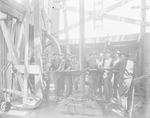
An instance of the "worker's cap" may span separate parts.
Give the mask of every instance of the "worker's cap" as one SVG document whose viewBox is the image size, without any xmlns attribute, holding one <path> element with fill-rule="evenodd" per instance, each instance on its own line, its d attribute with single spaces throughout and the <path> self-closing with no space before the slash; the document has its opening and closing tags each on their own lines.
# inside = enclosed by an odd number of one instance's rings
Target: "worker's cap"
<svg viewBox="0 0 150 118">
<path fill-rule="evenodd" d="M 67 53 L 64 55 L 72 57 L 73 55 L 71 53 Z"/>
<path fill-rule="evenodd" d="M 120 53 L 120 55 L 124 55 L 128 57 L 129 57 L 129 52 L 125 51 L 124 51 Z"/>
<path fill-rule="evenodd" d="M 91 53 L 89 54 L 91 55 L 96 55 L 98 53 L 94 51 Z"/>
<path fill-rule="evenodd" d="M 64 54 L 62 53 L 57 52 L 52 55 L 64 56 Z"/>
<path fill-rule="evenodd" d="M 77 56 L 73 55 L 70 57 L 74 58 Z"/>
<path fill-rule="evenodd" d="M 104 54 L 108 53 L 112 53 L 111 52 L 110 50 L 106 50 L 104 53 Z"/>
<path fill-rule="evenodd" d="M 118 54 L 120 55 L 122 53 L 120 51 L 116 51 L 113 53 Z"/>
</svg>

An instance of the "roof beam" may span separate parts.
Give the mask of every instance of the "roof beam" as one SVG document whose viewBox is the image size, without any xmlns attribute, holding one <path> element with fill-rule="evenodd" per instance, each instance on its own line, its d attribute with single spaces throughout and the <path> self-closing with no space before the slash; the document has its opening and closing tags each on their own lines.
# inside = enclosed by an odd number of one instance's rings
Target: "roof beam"
<svg viewBox="0 0 150 118">
<path fill-rule="evenodd" d="M 107 36 L 97 37 L 89 38 L 85 38 L 85 41 L 91 41 L 95 42 L 96 40 L 97 43 L 104 42 L 109 39 L 110 39 L 111 44 L 113 42 L 124 41 L 128 41 L 137 40 L 140 34 L 138 33 L 135 34 L 131 34 L 121 35 Z M 62 45 L 65 45 L 66 44 L 66 40 L 63 40 L 59 39 L 59 43 Z M 80 40 L 78 39 L 71 39 L 69 40 L 73 42 L 69 42 L 70 44 L 74 44 L 73 40 L 74 41 Z"/>
<path fill-rule="evenodd" d="M 113 42 L 109 45 L 110 47 L 108 48 L 119 48 L 121 49 L 126 48 L 124 49 L 130 48 L 128 49 L 132 48 L 136 48 L 137 46 L 137 41 L 136 40 L 132 40 L 130 41 L 123 41 Z M 96 49 L 100 50 L 103 50 L 105 43 L 106 42 L 100 42 L 98 43 L 89 43 L 85 45 L 85 49 L 88 49 L 93 50 L 91 49 L 98 50 Z M 73 50 L 74 49 L 78 50 L 79 46 L 78 44 L 71 44 L 71 49 Z M 61 45 L 62 48 L 64 45 Z"/>
<path fill-rule="evenodd" d="M 107 14 L 106 14 L 102 17 L 108 19 L 122 22 L 129 23 L 137 25 L 141 25 L 140 24 L 141 21 L 139 20 L 130 18 L 118 16 Z M 58 7 L 58 5 L 54 5 L 55 7 L 53 8 L 61 9 L 69 11 L 78 13 L 80 11 L 78 9 L 73 7 L 67 6 L 63 6 L 59 5 Z M 99 19 L 100 21 L 101 17 L 97 17 L 95 16 L 94 11 L 87 11 L 86 9 L 85 14 L 89 15 L 94 18 L 96 17 L 97 20 Z M 150 26 L 150 22 L 146 22 L 146 26 Z"/>
<path fill-rule="evenodd" d="M 53 0 L 53 2 L 63 2 L 68 1 L 70 0 Z"/>
<path fill-rule="evenodd" d="M 121 1 L 116 3 L 107 8 L 103 9 L 100 13 L 99 12 L 97 17 L 99 18 L 102 18 L 105 14 L 118 8 L 128 3 L 129 2 L 134 1 L 132 0 L 123 0 Z M 53 34 L 55 36 L 57 36 L 65 32 L 73 29 L 79 26 L 79 24 L 81 23 L 77 22 L 71 25 L 66 28 L 62 29 L 59 31 Z M 94 19 L 90 16 L 84 20 L 86 21 L 84 22 L 88 22 Z"/>
<path fill-rule="evenodd" d="M 107 14 L 103 16 L 105 17 L 104 18 L 108 19 L 122 22 L 127 23 L 135 24 L 136 25 L 140 25 L 141 21 L 136 19 L 129 18 L 125 17 L 112 15 L 108 14 Z M 146 26 L 150 27 L 150 22 L 145 22 L 146 24 Z"/>
<path fill-rule="evenodd" d="M 57 36 L 68 31 L 73 29 L 79 26 L 80 22 L 77 22 L 61 30 L 56 33 L 53 34 L 53 36 Z M 92 20 L 94 18 L 91 17 L 89 17 L 85 19 L 85 22 L 88 22 Z"/>
<path fill-rule="evenodd" d="M 11 16 L 20 20 L 21 22 L 23 18 L 25 13 L 25 7 L 22 5 L 18 3 L 13 0 L 0 0 L 0 12 L 2 12 Z"/>
</svg>

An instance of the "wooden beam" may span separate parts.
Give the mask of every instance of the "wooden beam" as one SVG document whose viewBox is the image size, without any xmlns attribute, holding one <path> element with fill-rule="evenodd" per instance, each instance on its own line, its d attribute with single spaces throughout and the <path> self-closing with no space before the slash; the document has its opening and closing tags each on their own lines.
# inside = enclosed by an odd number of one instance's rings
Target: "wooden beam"
<svg viewBox="0 0 150 118">
<path fill-rule="evenodd" d="M 20 52 L 22 51 L 19 50 L 23 39 L 24 26 L 24 23 L 22 23 L 20 29 L 20 33 L 17 35 L 19 35 L 18 38 L 17 46 L 16 46 L 18 54 L 18 57 L 20 57 Z"/>
<path fill-rule="evenodd" d="M 7 89 L 7 92 L 10 93 L 23 97 L 23 92 L 21 91 L 19 91 L 11 89 Z M 5 89 L 4 91 L 6 91 Z"/>
<path fill-rule="evenodd" d="M 11 55 L 13 64 L 19 64 L 19 58 L 18 60 L 17 50 L 16 52 L 14 44 L 12 44 L 10 35 L 7 27 L 6 26 L 5 22 L 4 21 L 0 21 L 0 23 L 3 33 L 6 43 L 6 44 Z M 23 89 L 22 85 L 23 86 L 22 84 L 23 82 L 22 76 L 19 74 L 17 75 L 19 79 L 18 80 L 20 84 L 21 88 L 22 91 Z"/>
<path fill-rule="evenodd" d="M 140 35 L 139 33 L 136 34 L 131 34 L 121 35 L 107 36 L 97 37 L 89 38 L 85 38 L 85 42 L 86 41 L 92 40 L 90 41 L 95 40 L 97 41 L 97 43 L 105 42 L 107 39 L 111 39 L 111 42 L 115 42 L 126 41 L 136 40 L 136 42 Z M 59 41 L 60 45 L 65 45 L 65 41 L 66 42 L 64 39 L 60 40 L 59 38 L 60 43 Z M 71 40 L 80 40 L 78 39 L 70 39 L 70 40 L 70 44 L 74 44 L 75 43 L 71 42 Z"/>
<path fill-rule="evenodd" d="M 106 8 L 101 11 L 96 11 L 96 13 L 93 11 L 87 11 L 86 9 L 85 13 L 88 15 L 92 15 L 93 17 L 97 16 L 95 15 L 98 14 L 97 17 L 100 17 L 106 13 L 107 13 L 114 10 L 115 9 L 116 9 L 134 0 L 123 0 L 121 1 L 120 1 L 112 5 L 107 8 Z M 53 5 L 55 6 L 52 8 L 63 9 L 69 11 L 75 12 L 79 12 L 79 9 L 72 7 L 68 6 L 55 3 Z"/>
<path fill-rule="evenodd" d="M 57 3 L 53 3 L 53 8 L 56 9 L 64 10 L 73 12 L 78 13 L 79 13 L 79 9 L 77 8 L 66 5 L 62 5 Z M 90 15 L 91 15 L 95 16 L 95 12 L 94 11 L 86 10 L 85 9 L 85 14 Z"/>
<path fill-rule="evenodd" d="M 80 64 L 80 70 L 81 72 L 84 68 L 85 62 L 84 57 L 85 59 L 84 54 L 84 42 L 85 38 L 84 40 L 85 36 L 85 13 L 84 12 L 85 8 L 85 4 L 84 6 L 85 2 L 84 0 L 79 0 L 79 19 L 80 23 L 79 32 L 80 36 L 79 45 L 79 56 L 80 60 L 79 58 Z M 81 93 L 82 91 L 84 94 L 85 88 L 85 80 L 81 75 L 80 80 Z"/>
<path fill-rule="evenodd" d="M 18 64 L 19 61 L 16 50 L 15 49 L 13 44 L 12 44 L 10 35 L 7 27 L 4 21 L 0 21 L 0 23 L 3 33 L 7 46 L 10 53 L 12 57 L 12 60 L 14 64 Z"/>
<path fill-rule="evenodd" d="M 113 48 L 117 47 L 120 48 L 118 47 L 122 48 L 126 47 L 137 48 L 138 44 L 136 41 L 137 40 L 133 40 L 129 41 L 120 41 L 112 42 L 110 43 L 110 47 L 114 47 Z M 99 50 L 97 49 L 103 50 L 105 43 L 105 41 L 97 43 L 91 43 L 85 44 L 85 51 L 88 49 L 94 49 Z M 79 51 L 78 52 L 79 46 L 79 44 L 71 44 L 71 50 L 75 49 L 75 51 L 76 49 L 78 53 Z M 62 48 L 66 46 L 65 45 L 61 45 Z"/>
<path fill-rule="evenodd" d="M 13 17 L 18 19 L 22 21 L 24 17 L 26 10 L 24 5 L 23 7 L 23 5 L 16 2 L 12 0 L 0 0 L 0 11 Z"/>
<path fill-rule="evenodd" d="M 105 14 L 111 11 L 113 11 L 113 10 L 125 5 L 126 4 L 134 0 L 122 0 L 118 2 L 103 10 L 99 12 L 98 17 L 100 17 Z"/>
<path fill-rule="evenodd" d="M 68 29 L 65 33 L 65 39 L 67 40 L 66 47 L 66 53 L 70 53 L 69 39 L 69 36 Z M 63 11 L 64 15 L 64 28 L 67 28 L 68 26 L 68 18 L 67 11 L 65 10 Z M 66 4 L 66 2 L 63 2 L 64 7 Z"/>
<path fill-rule="evenodd" d="M 42 99 L 43 98 L 42 89 L 43 85 L 41 84 L 43 84 L 42 75 L 43 70 L 42 55 L 42 22 L 41 11 L 43 3 L 43 0 L 34 0 L 34 51 L 35 61 L 36 65 L 39 65 L 40 69 L 40 74 L 37 76 L 34 77 L 38 79 L 35 79 L 35 93 L 38 97 Z"/>
<path fill-rule="evenodd" d="M 28 74 L 34 74 L 39 75 L 40 73 L 40 67 L 37 65 L 29 65 L 28 68 Z M 14 66 L 17 70 L 19 73 L 24 74 L 25 72 L 24 66 L 22 65 L 14 65 Z"/>
<path fill-rule="evenodd" d="M 71 0 L 54 0 L 54 2 L 62 2 L 69 1 Z"/>
<path fill-rule="evenodd" d="M 26 7 L 26 11 L 25 24 L 25 33 L 24 31 L 25 37 L 25 45 L 24 43 L 25 47 L 24 64 L 24 72 L 25 70 L 24 75 L 24 83 L 23 98 L 23 105 L 25 106 L 26 105 L 26 101 L 28 94 L 28 74 L 29 76 L 28 71 L 28 67 L 29 63 L 28 59 L 29 55 L 29 0 L 26 0 L 25 3 Z"/>
<path fill-rule="evenodd" d="M 101 18 L 102 17 L 107 13 L 116 9 L 134 0 L 123 0 L 121 1 L 116 3 L 112 5 L 107 8 L 103 9 L 98 15 L 97 18 Z M 66 28 L 62 29 L 59 31 L 53 34 L 53 36 L 57 36 L 67 31 L 68 29 L 68 31 L 73 29 L 79 26 L 79 24 L 81 23 L 77 22 L 71 25 Z M 85 22 L 89 22 L 89 21 L 93 20 L 93 17 L 90 17 L 90 16 L 86 18 L 85 21 Z M 94 18 L 96 18 L 95 16 Z"/>
<path fill-rule="evenodd" d="M 117 16 L 109 14 L 106 14 L 102 17 L 108 19 L 122 22 L 129 23 L 137 25 L 140 25 L 141 21 L 136 19 L 129 18 L 120 16 Z M 59 5 L 61 4 L 57 5 L 59 4 L 54 4 L 54 8 L 61 9 L 73 12 L 78 13 L 79 12 L 79 8 L 78 10 L 77 8 L 64 5 Z M 89 15 L 97 20 L 101 20 L 102 18 L 101 17 L 97 17 L 94 15 L 98 12 L 97 10 L 95 14 L 95 12 L 86 10 L 85 13 L 87 15 Z M 150 26 L 150 22 L 146 22 L 146 24 L 145 25 L 149 27 Z"/>
<path fill-rule="evenodd" d="M 131 6 L 132 9 L 141 9 L 141 6 Z M 146 5 L 146 9 L 149 9 L 150 7 L 150 5 Z"/>
<path fill-rule="evenodd" d="M 127 23 L 138 25 L 142 24 L 141 23 L 141 21 L 136 19 L 129 18 L 125 17 L 112 15 L 108 14 L 106 14 L 105 13 L 104 18 L 108 19 L 122 22 Z M 146 26 L 150 27 L 150 22 L 145 22 L 145 26 Z"/>
<path fill-rule="evenodd" d="M 69 31 L 79 26 L 80 22 L 77 22 L 71 25 L 66 28 L 62 29 L 57 32 L 53 34 L 51 34 L 55 37 L 62 34 L 63 33 L 67 31 Z M 91 17 L 89 17 L 85 19 L 85 22 L 88 22 L 94 19 Z"/>
</svg>

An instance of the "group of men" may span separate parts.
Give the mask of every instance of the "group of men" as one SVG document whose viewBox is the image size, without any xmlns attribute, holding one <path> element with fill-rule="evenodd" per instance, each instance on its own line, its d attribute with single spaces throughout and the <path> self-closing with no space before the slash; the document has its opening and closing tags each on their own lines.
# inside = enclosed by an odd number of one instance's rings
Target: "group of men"
<svg viewBox="0 0 150 118">
<path fill-rule="evenodd" d="M 120 107 L 124 112 L 127 115 L 131 115 L 132 111 L 134 95 L 134 89 L 133 72 L 134 62 L 128 59 L 129 55 L 129 53 L 116 51 L 112 53 L 110 50 L 106 50 L 103 54 L 99 55 L 96 53 L 91 53 L 89 59 L 85 62 L 87 62 L 86 67 L 88 68 L 89 72 L 89 77 L 92 81 L 92 92 L 93 96 L 99 95 L 106 104 L 111 102 L 114 99 L 119 101 Z M 62 97 L 68 97 L 72 92 L 73 87 L 72 76 L 73 78 L 72 73 L 68 72 L 71 70 L 77 70 L 79 69 L 79 65 L 77 61 L 75 56 L 68 54 L 65 55 L 61 53 L 54 53 L 52 63 L 50 67 L 50 71 L 53 72 L 53 78 L 55 86 L 55 92 L 56 100 L 58 100 Z M 67 83 L 67 88 L 65 91 L 65 83 Z"/>
<path fill-rule="evenodd" d="M 72 81 L 72 74 L 69 72 L 72 70 L 77 70 L 78 66 L 78 63 L 75 56 L 71 54 L 68 54 L 70 53 L 64 55 L 63 53 L 54 53 L 53 56 L 54 58 L 52 59 L 52 63 L 50 67 L 50 71 L 53 73 L 53 77 L 55 88 L 55 97 L 56 101 L 57 101 L 63 97 L 68 97 L 72 92 L 72 86 L 73 88 Z"/>
<path fill-rule="evenodd" d="M 95 96 L 99 89 L 99 94 L 103 99 L 105 103 L 110 103 L 114 98 L 119 101 L 120 107 L 125 115 L 129 115 L 130 116 L 132 115 L 132 111 L 134 95 L 134 90 L 133 71 L 134 65 L 133 61 L 132 61 L 128 59 L 129 55 L 127 52 L 122 52 L 116 51 L 113 53 L 109 50 L 107 50 L 102 54 L 100 60 L 97 56 L 97 53 L 94 53 L 90 54 L 90 57 L 88 61 L 87 62 L 87 67 L 92 70 L 94 69 L 99 71 L 90 71 L 89 75 L 93 81 L 93 92 Z"/>
</svg>

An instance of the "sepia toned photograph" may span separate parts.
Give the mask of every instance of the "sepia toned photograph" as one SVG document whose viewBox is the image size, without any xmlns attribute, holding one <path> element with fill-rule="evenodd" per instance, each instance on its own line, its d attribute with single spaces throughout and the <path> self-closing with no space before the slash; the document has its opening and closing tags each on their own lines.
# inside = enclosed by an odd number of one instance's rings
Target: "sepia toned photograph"
<svg viewBox="0 0 150 118">
<path fill-rule="evenodd" d="M 150 118 L 150 0 L 0 0 L 0 118 Z"/>
</svg>

